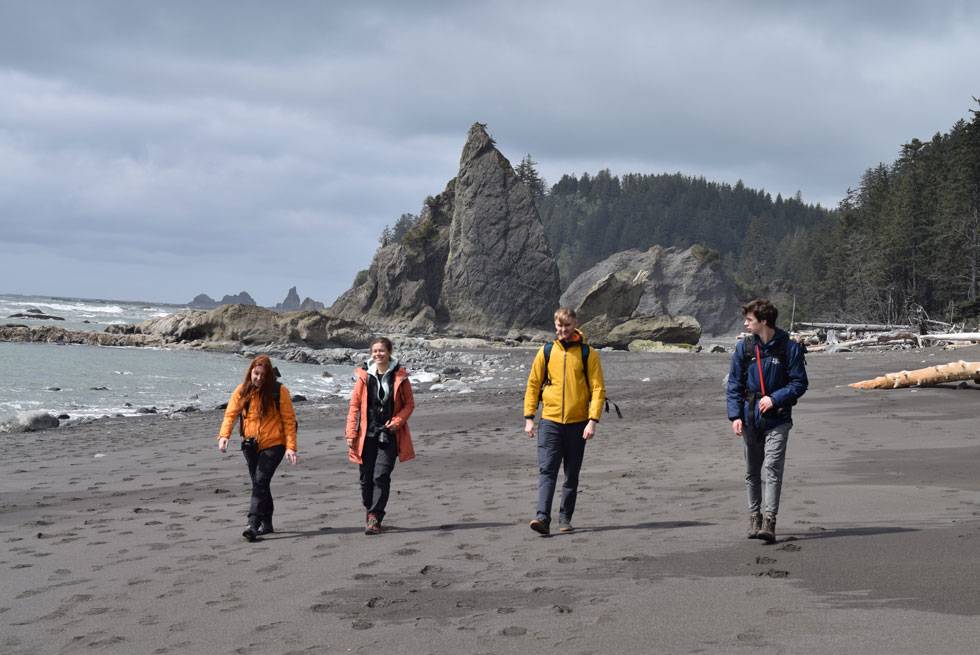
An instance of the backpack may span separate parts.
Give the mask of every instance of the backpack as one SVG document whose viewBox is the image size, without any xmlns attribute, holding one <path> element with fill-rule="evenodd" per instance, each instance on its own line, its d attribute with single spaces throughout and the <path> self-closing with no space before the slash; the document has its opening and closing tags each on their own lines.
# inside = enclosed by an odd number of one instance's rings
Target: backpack
<svg viewBox="0 0 980 655">
<path fill-rule="evenodd" d="M 551 384 L 548 366 L 554 342 L 550 340 L 544 347 L 544 377 L 539 394 L 539 402 L 543 395 L 543 388 Z M 589 380 L 588 367 L 588 360 L 591 350 L 590 346 L 584 342 L 580 342 L 582 356 L 584 377 L 587 389 L 589 389 L 591 399 L 591 388 Z M 623 417 L 619 407 L 616 403 L 611 401 L 607 396 L 605 400 L 605 412 L 608 413 L 610 402 L 615 410 L 618 418 L 622 419 Z"/>
<path fill-rule="evenodd" d="M 249 410 L 250 400 L 247 399 L 239 415 L 239 430 L 240 434 L 244 439 L 244 420 Z M 282 385 L 277 379 L 274 383 L 275 386 L 274 401 L 277 411 L 281 417 L 280 400 L 280 394 Z M 273 367 L 273 374 L 278 379 L 281 375 L 277 367 Z M 298 419 L 294 421 L 295 428 L 298 430 Z"/>
</svg>

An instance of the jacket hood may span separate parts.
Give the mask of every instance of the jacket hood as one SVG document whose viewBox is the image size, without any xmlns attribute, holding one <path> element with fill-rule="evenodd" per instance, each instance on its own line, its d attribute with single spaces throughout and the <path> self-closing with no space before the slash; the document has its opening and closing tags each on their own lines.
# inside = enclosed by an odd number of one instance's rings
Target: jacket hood
<svg viewBox="0 0 980 655">
<path fill-rule="evenodd" d="M 399 364 L 397 358 L 391 357 L 389 363 L 388 368 L 385 374 L 384 373 L 385 377 L 389 376 L 398 368 Z M 372 360 L 368 364 L 367 369 L 369 373 L 373 375 L 377 375 L 377 363 Z"/>
</svg>

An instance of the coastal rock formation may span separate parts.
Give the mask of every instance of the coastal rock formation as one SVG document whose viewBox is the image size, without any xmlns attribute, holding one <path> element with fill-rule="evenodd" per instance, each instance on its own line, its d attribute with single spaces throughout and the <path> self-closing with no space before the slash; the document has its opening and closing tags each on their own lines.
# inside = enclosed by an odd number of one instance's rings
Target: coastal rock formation
<svg viewBox="0 0 980 655">
<path fill-rule="evenodd" d="M 245 290 L 236 295 L 224 295 L 220 301 L 216 301 L 206 294 L 198 294 L 187 306 L 197 309 L 213 309 L 225 305 L 239 304 L 256 306 L 256 302 Z"/>
<path fill-rule="evenodd" d="M 275 311 L 280 312 L 305 311 L 316 311 L 325 308 L 325 305 L 308 297 L 301 302 L 295 286 L 290 288 L 285 299 L 280 303 L 275 306 Z"/>
<path fill-rule="evenodd" d="M 723 272 L 717 253 L 697 245 L 684 249 L 655 246 L 644 252 L 629 250 L 614 254 L 580 275 L 571 283 L 562 296 L 561 305 L 575 308 L 582 323 L 604 315 L 610 330 L 617 324 L 639 317 L 693 317 L 706 334 L 723 335 L 736 332 L 741 322 L 741 313 L 734 282 Z M 665 341 L 655 336 L 635 337 Z"/>
<path fill-rule="evenodd" d="M 188 305 L 188 307 L 199 309 L 212 309 L 217 307 L 218 305 L 217 301 L 216 301 L 206 294 L 198 294 Z"/>
<path fill-rule="evenodd" d="M 369 269 L 358 274 L 351 289 L 341 295 L 330 309 L 331 314 L 420 333 L 442 330 L 478 335 L 547 326 L 559 295 L 558 270 L 529 189 L 515 174 L 512 165 L 496 148 L 482 123 L 472 125 L 461 155 L 459 173 L 438 196 L 427 199 L 417 224 L 397 243 L 381 245 Z"/>
<path fill-rule="evenodd" d="M 7 317 L 10 318 L 23 318 L 39 320 L 49 320 L 64 321 L 65 319 L 59 316 L 46 314 L 35 308 L 28 308 L 25 312 L 12 314 Z"/>
<path fill-rule="evenodd" d="M 107 332 L 154 337 L 168 343 L 201 342 L 205 344 L 228 344 L 257 345 L 290 343 L 314 348 L 342 347 L 365 348 L 371 339 L 367 328 L 357 322 L 331 316 L 321 312 L 298 312 L 280 313 L 261 307 L 245 305 L 228 305 L 209 311 L 191 310 L 148 320 L 136 325 L 117 325 L 108 327 Z"/>
<path fill-rule="evenodd" d="M 142 334 L 102 332 L 75 331 L 53 326 L 30 327 L 23 325 L 8 325 L 0 326 L 0 342 L 28 342 L 62 344 L 76 344 L 110 346 L 161 346 L 165 343 L 161 338 Z"/>
</svg>

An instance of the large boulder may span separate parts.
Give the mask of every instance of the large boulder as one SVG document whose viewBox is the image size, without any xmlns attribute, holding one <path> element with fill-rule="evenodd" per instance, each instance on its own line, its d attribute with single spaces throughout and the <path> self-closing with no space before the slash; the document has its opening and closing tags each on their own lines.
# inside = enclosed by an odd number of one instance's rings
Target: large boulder
<svg viewBox="0 0 980 655">
<path fill-rule="evenodd" d="M 632 249 L 614 254 L 578 276 L 569 286 L 561 297 L 561 305 L 571 307 L 587 321 L 604 314 L 612 324 L 633 318 L 657 316 L 689 316 L 695 319 L 705 334 L 724 335 L 737 332 L 742 319 L 735 283 L 723 270 L 717 253 L 697 245 L 684 249 L 655 246 L 644 252 Z"/>
<path fill-rule="evenodd" d="M 369 269 L 358 274 L 351 289 L 341 295 L 330 309 L 330 314 L 416 333 L 447 331 L 471 335 L 505 334 L 509 330 L 548 326 L 559 295 L 558 270 L 529 189 L 516 175 L 509 161 L 496 149 L 483 124 L 472 125 L 461 156 L 459 172 L 440 195 L 428 198 L 416 225 L 398 242 L 383 244 L 376 253 Z"/>
<path fill-rule="evenodd" d="M 627 348 L 631 342 L 639 340 L 650 341 L 656 341 L 673 344 L 697 344 L 701 335 L 701 328 L 697 320 L 689 316 L 642 316 L 625 321 L 617 325 L 604 336 L 601 345 L 617 348 Z"/>
</svg>

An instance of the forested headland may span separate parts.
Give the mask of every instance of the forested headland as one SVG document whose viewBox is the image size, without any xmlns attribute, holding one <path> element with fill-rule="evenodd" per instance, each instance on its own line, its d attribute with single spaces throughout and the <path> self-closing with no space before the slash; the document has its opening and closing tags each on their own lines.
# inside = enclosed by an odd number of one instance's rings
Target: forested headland
<svg viewBox="0 0 980 655">
<path fill-rule="evenodd" d="M 788 198 L 747 187 L 740 181 L 733 185 L 675 173 L 613 175 L 606 169 L 593 174 L 565 175 L 550 187 L 539 175 L 529 154 L 514 169 L 531 189 L 559 268 L 562 290 L 583 271 L 616 252 L 632 249 L 645 250 L 653 245 L 686 247 L 700 243 L 721 260 L 726 271 L 734 277 L 743 297 L 771 296 L 783 305 L 795 299 L 797 319 L 896 323 L 923 316 L 948 322 L 977 320 L 980 310 L 980 110 L 969 109 L 969 116 L 925 142 L 915 138 L 899 147 L 897 160 L 868 168 L 854 187 L 842 191 L 843 200 L 833 209 L 803 202 L 800 192 Z M 382 234 L 382 243 L 399 240 L 416 226 L 418 217 L 406 213 Z"/>
</svg>

